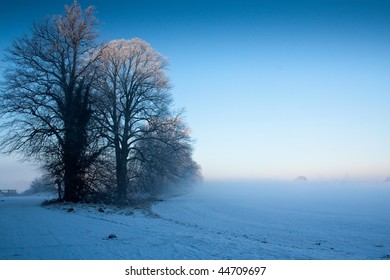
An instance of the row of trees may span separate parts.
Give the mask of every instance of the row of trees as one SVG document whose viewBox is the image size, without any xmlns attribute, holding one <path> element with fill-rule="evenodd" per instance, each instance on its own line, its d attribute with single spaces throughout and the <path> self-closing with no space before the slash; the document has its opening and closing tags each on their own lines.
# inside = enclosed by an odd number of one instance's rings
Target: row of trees
<svg viewBox="0 0 390 280">
<path fill-rule="evenodd" d="M 84 12 L 76 1 L 71 7 L 66 6 L 64 15 L 53 16 L 33 25 L 31 33 L 15 40 L 7 52 L 7 67 L 4 73 L 4 81 L 0 98 L 0 112 L 2 119 L 1 149 L 7 153 L 18 152 L 37 161 L 58 187 L 60 196 L 66 201 L 80 202 L 93 193 L 106 193 L 119 204 L 125 204 L 129 196 L 142 192 L 154 194 L 174 185 L 181 185 L 184 181 L 197 179 L 200 175 L 199 166 L 192 160 L 192 146 L 188 127 L 183 123 L 182 112 L 173 112 L 169 81 L 166 75 L 167 60 L 153 49 L 148 43 L 139 39 L 111 41 L 107 44 L 97 44 L 96 21 L 93 8 L 89 7 Z"/>
</svg>

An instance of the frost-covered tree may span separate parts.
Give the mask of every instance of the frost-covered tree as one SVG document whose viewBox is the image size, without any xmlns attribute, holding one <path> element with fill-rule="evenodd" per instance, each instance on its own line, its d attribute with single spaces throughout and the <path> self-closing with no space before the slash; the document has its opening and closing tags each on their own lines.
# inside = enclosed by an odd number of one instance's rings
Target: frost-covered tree
<svg viewBox="0 0 390 280">
<path fill-rule="evenodd" d="M 95 132 L 91 127 L 91 91 L 95 78 L 95 62 L 98 57 L 95 50 L 98 49 L 95 40 L 98 34 L 95 29 L 96 22 L 92 6 L 83 11 L 76 1 L 71 7 L 65 6 L 65 14 L 49 17 L 42 21 L 33 25 L 31 33 L 15 40 L 7 52 L 7 67 L 4 77 L 4 87 L 0 99 L 0 112 L 3 120 L 1 148 L 7 152 L 19 152 L 26 156 L 37 160 L 56 176 L 62 176 L 64 184 L 64 200 L 76 202 L 82 200 L 88 190 L 88 183 L 86 179 L 89 167 L 99 153 L 95 142 L 96 138 L 90 135 Z"/>
<path fill-rule="evenodd" d="M 134 190 L 138 187 L 133 185 L 129 188 L 129 182 L 134 183 L 134 178 L 140 175 L 136 172 L 129 172 L 129 168 L 140 165 L 135 164 L 150 159 L 143 147 L 152 140 L 162 143 L 169 141 L 161 136 L 167 136 L 167 130 L 173 129 L 172 125 L 168 127 L 167 122 L 159 120 L 167 120 L 172 116 L 171 108 L 172 104 L 169 81 L 165 73 L 167 65 L 167 60 L 153 49 L 148 43 L 139 39 L 130 40 L 116 40 L 111 42 L 103 49 L 102 53 L 99 76 L 99 100 L 97 112 L 100 114 L 99 119 L 104 130 L 104 137 L 114 150 L 115 156 L 117 195 L 117 203 L 123 204 L 127 198 L 128 190 Z M 141 168 L 146 171 L 145 165 Z M 148 169 L 154 172 L 155 168 Z"/>
<path fill-rule="evenodd" d="M 116 40 L 109 43 L 102 52 L 99 89 L 100 91 L 98 111 L 100 115 L 99 119 L 105 130 L 105 137 L 114 150 L 115 154 L 117 197 L 117 203 L 122 204 L 126 201 L 128 186 L 128 164 L 138 152 L 136 143 L 146 135 L 146 125 L 151 119 L 163 117 L 169 113 L 168 107 L 171 103 L 169 92 L 169 83 L 164 71 L 167 64 L 166 60 L 145 42 L 139 39 L 130 40 Z"/>
<path fill-rule="evenodd" d="M 136 144 L 136 145 L 142 156 L 131 162 L 129 167 L 134 179 L 133 184 L 139 192 L 146 193 L 152 195 L 171 194 L 181 192 L 201 179 L 200 166 L 192 159 L 192 140 L 190 136 L 190 131 L 183 121 L 180 113 L 178 115 L 156 120 L 150 123 L 152 133 Z"/>
</svg>

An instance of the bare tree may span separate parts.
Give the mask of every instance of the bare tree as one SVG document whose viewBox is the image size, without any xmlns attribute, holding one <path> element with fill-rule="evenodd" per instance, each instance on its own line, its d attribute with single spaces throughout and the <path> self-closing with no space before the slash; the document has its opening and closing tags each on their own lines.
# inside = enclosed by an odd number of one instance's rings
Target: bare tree
<svg viewBox="0 0 390 280">
<path fill-rule="evenodd" d="M 200 167 L 192 158 L 192 140 L 190 136 L 190 131 L 183 121 L 180 114 L 163 119 L 159 119 L 149 124 L 157 128 L 150 128 L 151 133 L 146 137 L 137 143 L 138 150 L 142 153 L 143 157 L 131 162 L 130 169 L 134 174 L 134 184 L 138 187 L 140 191 L 151 195 L 174 194 L 185 190 L 201 179 Z"/>
<path fill-rule="evenodd" d="M 136 143 L 148 137 L 154 137 L 151 132 L 160 128 L 150 125 L 153 120 L 167 118 L 170 114 L 171 98 L 169 90 L 170 88 L 168 79 L 165 74 L 167 60 L 155 51 L 149 44 L 139 39 L 130 40 L 116 40 L 109 43 L 102 53 L 102 61 L 100 71 L 100 103 L 99 108 L 101 124 L 105 130 L 105 137 L 114 149 L 116 164 L 117 202 L 121 204 L 126 202 L 129 180 L 128 163 L 143 156 Z"/>
<path fill-rule="evenodd" d="M 28 157 L 36 159 L 48 168 L 56 175 L 63 174 L 64 188 L 64 200 L 69 201 L 81 201 L 85 195 L 88 187 L 86 178 L 88 168 L 99 153 L 94 138 L 89 135 L 95 131 L 91 128 L 91 97 L 92 87 L 95 80 L 95 63 L 98 58 L 96 51 L 97 47 L 95 40 L 98 34 L 95 30 L 96 20 L 93 14 L 93 8 L 89 7 L 84 12 L 75 0 L 72 6 L 65 6 L 65 14 L 46 18 L 42 22 L 34 24 L 30 34 L 15 40 L 12 46 L 8 49 L 7 56 L 8 65 L 5 74 L 4 90 L 1 96 L 0 111 L 4 121 L 2 128 L 3 134 L 1 145 L 4 152 L 19 152 Z"/>
<path fill-rule="evenodd" d="M 25 195 L 27 195 L 41 193 L 55 193 L 56 189 L 56 187 L 50 179 L 50 178 L 45 177 L 41 177 L 33 180 L 30 186 L 31 187 L 22 193 Z"/>
</svg>

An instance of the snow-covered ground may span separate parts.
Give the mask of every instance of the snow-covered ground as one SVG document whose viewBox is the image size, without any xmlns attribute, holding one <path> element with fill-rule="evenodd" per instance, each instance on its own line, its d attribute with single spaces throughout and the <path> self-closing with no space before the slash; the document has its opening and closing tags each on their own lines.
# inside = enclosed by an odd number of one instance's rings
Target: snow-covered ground
<svg viewBox="0 0 390 280">
<path fill-rule="evenodd" d="M 306 182 L 297 183 L 253 183 L 233 182 L 231 183 L 206 183 L 189 194 L 172 198 L 156 204 L 149 210 L 119 210 L 104 207 L 104 212 L 98 211 L 101 206 L 93 205 L 70 205 L 43 207 L 39 205 L 46 197 L 41 196 L 19 197 L 0 197 L 0 259 L 364 259 L 390 259 L 390 184 L 380 183 L 374 185 L 367 183 L 328 183 L 322 184 Z M 107 238 L 111 234 L 115 234 L 116 238 Z M 68 208 L 75 208 L 69 213 Z"/>
</svg>

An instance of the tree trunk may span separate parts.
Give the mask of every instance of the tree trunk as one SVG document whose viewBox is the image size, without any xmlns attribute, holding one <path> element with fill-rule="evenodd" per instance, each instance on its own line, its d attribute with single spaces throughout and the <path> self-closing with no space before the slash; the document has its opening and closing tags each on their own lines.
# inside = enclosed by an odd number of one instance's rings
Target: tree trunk
<svg viewBox="0 0 390 280">
<path fill-rule="evenodd" d="M 80 185 L 81 183 L 78 176 L 79 170 L 77 166 L 77 159 L 73 156 L 66 152 L 65 151 L 64 160 L 64 200 L 70 202 L 78 202 L 81 200 L 81 196 L 80 191 L 81 187 Z"/>
<path fill-rule="evenodd" d="M 86 125 L 88 121 L 89 117 L 88 111 L 79 108 L 83 105 L 78 102 L 77 101 L 76 106 L 69 106 L 68 118 L 65 124 L 65 142 L 63 147 L 64 181 L 64 201 L 79 202 L 85 198 L 87 185 L 84 177 L 86 170 L 85 162 L 85 156 L 84 152 L 87 146 Z"/>
<path fill-rule="evenodd" d="M 62 198 L 61 185 L 61 182 L 57 182 L 57 188 L 58 194 L 58 198 L 61 202 Z"/>
<path fill-rule="evenodd" d="M 119 205 L 126 205 L 127 201 L 127 184 L 128 186 L 127 177 L 127 158 L 122 155 L 118 156 L 116 162 L 117 192 L 116 203 Z"/>
</svg>

